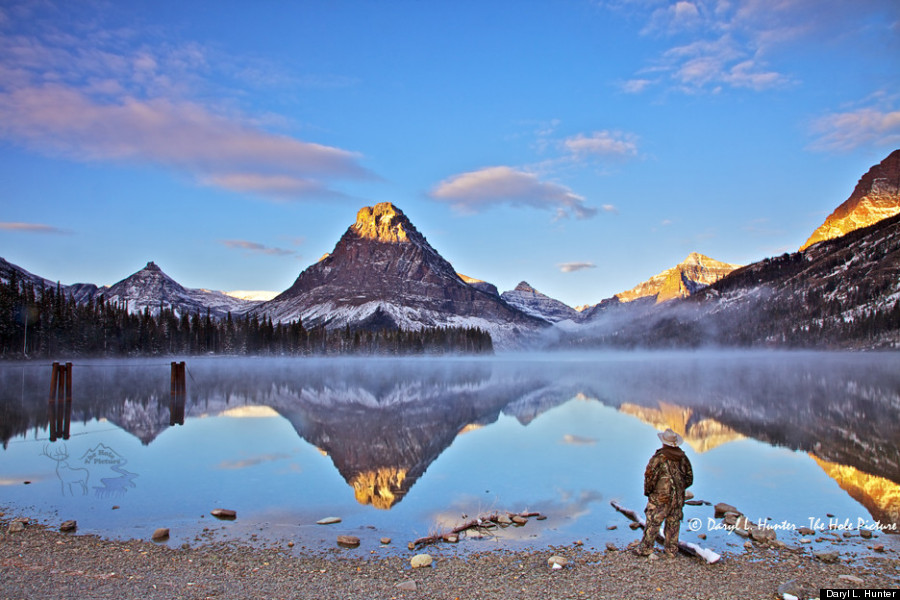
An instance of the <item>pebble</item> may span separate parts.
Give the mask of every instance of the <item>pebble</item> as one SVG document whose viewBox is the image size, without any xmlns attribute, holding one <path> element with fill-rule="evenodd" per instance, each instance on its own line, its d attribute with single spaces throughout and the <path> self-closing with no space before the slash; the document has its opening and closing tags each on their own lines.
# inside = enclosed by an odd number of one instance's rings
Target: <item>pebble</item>
<svg viewBox="0 0 900 600">
<path fill-rule="evenodd" d="M 151 537 L 152 541 L 163 541 L 168 539 L 170 535 L 170 530 L 167 528 L 157 528 L 153 533 Z"/>
<path fill-rule="evenodd" d="M 416 582 L 412 580 L 407 580 L 409 581 L 404 581 L 399 583 L 395 585 L 395 588 L 405 591 L 417 591 L 417 586 Z"/>
<path fill-rule="evenodd" d="M 326 525 L 340 523 L 342 518 L 336 517 L 326 517 L 315 522 L 320 525 Z"/>
<path fill-rule="evenodd" d="M 445 534 L 443 537 L 444 541 L 448 543 L 452 543 L 454 544 L 459 542 L 459 536 L 456 534 Z"/>
<path fill-rule="evenodd" d="M 802 526 L 797 529 L 798 534 L 802 535 L 803 536 L 808 536 L 815 535 L 815 530 L 812 529 L 804 526 Z"/>
<path fill-rule="evenodd" d="M 872 531 L 868 529 L 861 529 L 859 533 L 862 538 L 866 539 L 870 539 L 874 536 L 873 535 Z"/>
<path fill-rule="evenodd" d="M 561 569 L 568 565 L 568 560 L 564 557 L 555 555 L 548 558 L 548 566 L 554 569 Z"/>
<path fill-rule="evenodd" d="M 380 543 L 383 545 L 388 545 L 391 543 L 392 539 L 389 537 L 383 537 L 380 539 Z"/>
<path fill-rule="evenodd" d="M 814 556 L 819 560 L 826 563 L 834 563 L 838 561 L 839 556 L 838 552 L 815 552 Z"/>
<path fill-rule="evenodd" d="M 212 510 L 210 514 L 215 517 L 221 519 L 228 520 L 232 520 L 236 519 L 236 511 L 229 509 L 217 508 Z"/>
<path fill-rule="evenodd" d="M 360 546 L 360 540 L 357 536 L 343 535 L 339 535 L 337 538 L 337 544 L 343 547 L 354 548 Z"/>
<path fill-rule="evenodd" d="M 720 518 L 729 512 L 740 514 L 740 511 L 735 507 L 726 503 L 720 502 L 715 505 L 714 509 L 716 518 Z"/>
<path fill-rule="evenodd" d="M 613 542 L 608 542 L 607 541 L 606 546 L 607 551 L 609 551 L 613 552 L 619 550 Z"/>
<path fill-rule="evenodd" d="M 524 525 L 528 523 L 528 519 L 524 517 L 517 515 L 516 515 L 511 518 L 512 522 L 517 525 Z"/>
<path fill-rule="evenodd" d="M 428 553 L 424 553 L 413 556 L 410 560 L 411 568 L 418 568 L 429 567 L 433 564 L 433 559 Z"/>
<path fill-rule="evenodd" d="M 748 541 L 747 540 L 744 544 L 744 548 L 747 550 L 752 550 L 753 546 L 752 542 Z"/>
<path fill-rule="evenodd" d="M 795 579 L 782 583 L 777 589 L 777 594 L 785 598 L 791 597 L 798 598 L 804 595 L 804 587 Z"/>
<path fill-rule="evenodd" d="M 62 523 L 59 528 L 60 532 L 72 532 L 77 530 L 77 524 L 75 520 L 67 520 Z"/>
<path fill-rule="evenodd" d="M 838 579 L 852 583 L 860 585 L 864 583 L 863 579 L 856 576 L 843 574 L 838 576 Z"/>
</svg>

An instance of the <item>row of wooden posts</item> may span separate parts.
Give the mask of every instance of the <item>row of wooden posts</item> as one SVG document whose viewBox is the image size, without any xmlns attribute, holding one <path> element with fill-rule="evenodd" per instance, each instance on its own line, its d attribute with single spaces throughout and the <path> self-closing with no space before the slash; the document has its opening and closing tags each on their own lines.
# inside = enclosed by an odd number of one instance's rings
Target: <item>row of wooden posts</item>
<svg viewBox="0 0 900 600">
<path fill-rule="evenodd" d="M 73 390 L 72 381 L 73 365 L 70 361 L 63 364 L 55 361 L 52 365 L 50 390 L 48 402 L 49 424 L 49 438 L 52 443 L 59 439 L 68 440 L 70 436 Z M 170 425 L 183 425 L 185 416 L 186 382 L 186 366 L 184 361 L 171 363 Z"/>
</svg>

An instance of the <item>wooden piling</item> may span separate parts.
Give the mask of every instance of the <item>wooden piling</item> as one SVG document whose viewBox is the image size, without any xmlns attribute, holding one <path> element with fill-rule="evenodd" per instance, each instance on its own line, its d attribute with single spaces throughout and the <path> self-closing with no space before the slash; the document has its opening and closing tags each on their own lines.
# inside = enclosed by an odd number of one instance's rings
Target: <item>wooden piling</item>
<svg viewBox="0 0 900 600">
<path fill-rule="evenodd" d="M 177 424 L 184 425 L 184 416 L 186 393 L 186 382 L 185 378 L 186 370 L 185 362 L 176 363 L 171 361 L 170 387 L 171 391 L 170 410 L 170 426 Z"/>
<path fill-rule="evenodd" d="M 48 399 L 49 440 L 53 443 L 56 439 L 56 400 L 58 388 L 58 384 L 59 370 L 60 366 L 58 362 L 52 364 L 50 393 Z"/>
<path fill-rule="evenodd" d="M 70 436 L 70 431 L 72 404 L 72 390 L 73 386 L 72 382 L 73 372 L 73 366 L 71 362 L 66 362 L 65 404 L 63 418 L 62 435 L 64 440 L 68 440 Z"/>
</svg>

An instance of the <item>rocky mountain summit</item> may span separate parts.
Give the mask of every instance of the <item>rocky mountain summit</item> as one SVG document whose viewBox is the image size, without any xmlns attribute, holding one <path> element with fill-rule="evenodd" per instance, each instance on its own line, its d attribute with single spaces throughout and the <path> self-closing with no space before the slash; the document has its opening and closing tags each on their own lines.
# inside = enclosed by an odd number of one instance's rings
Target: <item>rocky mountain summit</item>
<svg viewBox="0 0 900 600">
<path fill-rule="evenodd" d="M 801 247 L 801 251 L 820 241 L 832 239 L 900 213 L 900 149 L 893 152 L 879 164 L 872 167 L 859 181 L 849 198 L 834 210 Z"/>
<path fill-rule="evenodd" d="M 503 292 L 500 297 L 511 305 L 528 314 L 551 323 L 556 323 L 567 319 L 575 321 L 581 317 L 580 313 L 573 308 L 560 301 L 549 297 L 535 289 L 523 280 L 518 284 L 514 290 Z"/>
<path fill-rule="evenodd" d="M 726 276 L 741 266 L 715 260 L 697 252 L 692 252 L 681 263 L 654 276 L 629 290 L 615 295 L 620 302 L 630 302 L 640 298 L 655 297 L 656 304 L 676 298 L 683 298 L 691 295 Z"/>
<path fill-rule="evenodd" d="M 234 298 L 223 293 L 201 289 L 185 288 L 161 270 L 152 260 L 142 269 L 108 288 L 101 288 L 96 292 L 107 302 L 128 303 L 129 312 L 143 312 L 146 308 L 154 315 L 158 315 L 162 309 L 171 309 L 178 315 L 199 313 L 203 315 L 209 310 L 211 316 L 218 318 L 224 317 L 228 312 L 236 315 L 244 313 L 258 303 Z"/>
<path fill-rule="evenodd" d="M 391 203 L 380 203 L 373 207 L 364 207 L 331 252 L 302 272 L 288 290 L 254 310 L 278 323 L 300 319 L 307 328 L 322 326 L 330 329 L 342 327 L 369 329 L 391 328 L 418 329 L 422 327 L 477 327 L 490 332 L 495 340 L 511 339 L 522 332 L 539 328 L 545 323 L 514 308 L 495 295 L 466 283 L 413 225 L 402 211 Z"/>
</svg>

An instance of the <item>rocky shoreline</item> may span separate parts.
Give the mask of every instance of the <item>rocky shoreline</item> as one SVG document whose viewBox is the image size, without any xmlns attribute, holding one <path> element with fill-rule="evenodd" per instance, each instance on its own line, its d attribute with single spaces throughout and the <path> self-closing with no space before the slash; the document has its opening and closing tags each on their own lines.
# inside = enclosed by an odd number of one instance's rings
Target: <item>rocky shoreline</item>
<svg viewBox="0 0 900 600">
<path fill-rule="evenodd" d="M 356 598 L 503 599 L 589 598 L 594 599 L 761 599 L 785 597 L 784 593 L 800 598 L 818 598 L 820 589 L 900 588 L 900 561 L 892 550 L 883 554 L 863 556 L 841 553 L 834 562 L 827 562 L 802 548 L 749 543 L 742 554 L 725 554 L 715 565 L 683 555 L 673 559 L 637 557 L 623 548 L 608 548 L 600 552 L 577 545 L 518 551 L 460 552 L 457 545 L 439 544 L 406 555 L 381 555 L 377 546 L 364 559 L 339 547 L 322 551 L 292 548 L 287 543 L 250 547 L 241 541 L 175 545 L 136 540 L 113 541 L 32 524 L 10 527 L 14 520 L 0 515 L 0 599 L 52 598 L 62 600 L 142 598 L 150 599 L 261 598 L 352 600 Z M 410 558 L 418 552 L 428 552 L 434 560 L 425 568 L 412 568 Z M 551 557 L 563 557 L 565 565 L 555 567 Z"/>
</svg>

